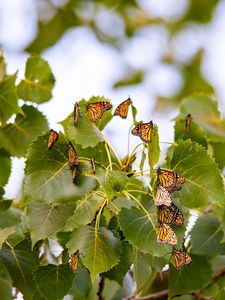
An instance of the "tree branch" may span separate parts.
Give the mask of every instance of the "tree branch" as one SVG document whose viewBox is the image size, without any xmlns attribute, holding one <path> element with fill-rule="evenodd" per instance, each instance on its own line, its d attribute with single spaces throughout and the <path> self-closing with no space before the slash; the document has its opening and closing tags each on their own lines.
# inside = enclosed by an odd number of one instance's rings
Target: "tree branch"
<svg viewBox="0 0 225 300">
<path fill-rule="evenodd" d="M 97 294 L 98 297 L 97 300 L 104 300 L 103 294 L 104 284 L 105 278 L 103 277 L 101 277 L 99 284 L 99 288 Z"/>
<path fill-rule="evenodd" d="M 132 296 L 122 299 L 124 300 L 151 300 L 160 299 L 161 297 L 168 296 L 169 290 L 164 290 L 162 291 L 161 291 L 148 295 L 142 297 L 138 297 Z"/>
</svg>

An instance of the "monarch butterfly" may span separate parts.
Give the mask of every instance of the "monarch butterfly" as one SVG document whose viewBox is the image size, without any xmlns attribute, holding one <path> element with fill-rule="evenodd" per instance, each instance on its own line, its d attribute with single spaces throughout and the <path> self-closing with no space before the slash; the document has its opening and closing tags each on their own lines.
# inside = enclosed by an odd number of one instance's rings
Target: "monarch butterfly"
<svg viewBox="0 0 225 300">
<path fill-rule="evenodd" d="M 192 118 L 191 114 L 188 114 L 186 117 L 185 124 L 184 132 L 186 135 L 189 131 L 190 127 L 190 125 Z"/>
<path fill-rule="evenodd" d="M 176 226 L 180 226 L 182 225 L 184 221 L 184 217 L 183 214 L 177 206 L 173 203 L 172 202 L 170 206 L 167 206 L 163 205 L 158 207 L 158 212 L 157 217 L 158 215 L 158 220 L 167 224 L 172 224 Z"/>
<path fill-rule="evenodd" d="M 115 110 L 114 115 L 114 116 L 118 116 L 117 115 L 124 119 L 126 119 L 128 112 L 129 106 L 132 102 L 130 98 L 128 98 L 128 99 L 124 101 L 120 104 L 118 106 Z"/>
<path fill-rule="evenodd" d="M 74 126 L 76 126 L 78 121 L 79 107 L 78 103 L 76 102 L 74 106 Z"/>
<path fill-rule="evenodd" d="M 189 265 L 191 262 L 191 256 L 186 253 L 186 252 L 179 250 L 173 249 L 172 255 L 171 258 L 175 266 L 178 270 L 180 270 L 184 267 L 182 266 Z"/>
<path fill-rule="evenodd" d="M 134 128 L 133 128 L 131 132 L 132 134 L 140 137 L 142 141 L 146 142 L 147 143 L 151 143 L 152 139 L 153 123 L 151 120 L 149 123 L 143 123 L 139 124 Z"/>
<path fill-rule="evenodd" d="M 69 267 L 71 271 L 71 272 L 75 273 L 77 271 L 79 258 L 80 256 L 79 250 L 77 250 L 71 257 L 69 260 Z"/>
<path fill-rule="evenodd" d="M 73 168 L 77 166 L 78 166 L 79 162 L 78 160 L 78 156 L 76 151 L 71 142 L 69 142 L 68 145 L 67 149 L 68 153 L 68 161 L 71 168 Z"/>
<path fill-rule="evenodd" d="M 77 172 L 77 169 L 78 168 L 74 167 L 72 173 L 72 174 L 73 183 L 75 183 L 76 176 Z"/>
<path fill-rule="evenodd" d="M 102 118 L 104 112 L 110 109 L 111 109 L 112 105 L 111 103 L 102 101 L 103 102 L 96 102 L 87 104 L 86 108 L 88 112 L 88 116 L 90 120 L 90 121 L 94 122 Z"/>
<path fill-rule="evenodd" d="M 175 190 L 179 190 L 183 187 L 180 185 L 186 182 L 184 181 L 186 181 L 184 177 L 175 172 L 158 168 L 157 173 L 158 178 L 161 185 L 166 188 L 169 192 L 171 192 Z"/>
<path fill-rule="evenodd" d="M 90 164 L 93 171 L 93 174 L 97 173 L 96 172 L 96 166 L 93 158 L 90 159 Z"/>
<path fill-rule="evenodd" d="M 158 230 L 157 237 L 157 241 L 158 243 L 167 244 L 165 243 L 172 245 L 177 245 L 177 238 L 174 232 L 171 227 L 167 224 L 162 222 Z"/>
<path fill-rule="evenodd" d="M 48 150 L 51 150 L 53 148 L 54 144 L 58 139 L 58 133 L 52 129 L 50 131 L 48 142 Z"/>
<path fill-rule="evenodd" d="M 169 192 L 168 192 L 166 188 L 160 185 L 159 184 L 157 191 L 155 199 L 155 205 L 158 206 L 164 205 L 166 206 L 170 206 L 172 199 L 171 201 L 171 196 Z"/>
</svg>

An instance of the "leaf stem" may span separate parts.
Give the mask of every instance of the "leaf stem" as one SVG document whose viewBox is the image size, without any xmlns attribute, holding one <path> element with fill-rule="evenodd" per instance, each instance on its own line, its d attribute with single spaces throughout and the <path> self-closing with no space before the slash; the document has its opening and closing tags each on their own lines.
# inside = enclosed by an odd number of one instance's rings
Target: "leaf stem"
<svg viewBox="0 0 225 300">
<path fill-rule="evenodd" d="M 112 145 L 110 144 L 108 140 L 107 141 L 105 137 L 105 146 L 107 143 L 108 150 L 109 152 L 109 147 L 113 153 L 115 156 L 120 166 L 121 167 L 122 167 L 122 163 L 120 159 Z"/>
<path fill-rule="evenodd" d="M 100 220 L 101 214 L 107 202 L 107 199 L 105 199 L 105 200 L 100 208 L 96 217 L 95 227 L 95 231 L 99 229 Z"/>
<path fill-rule="evenodd" d="M 112 163 L 111 156 L 109 150 L 108 144 L 105 140 L 105 147 L 109 162 L 109 167 L 112 172 Z"/>
</svg>

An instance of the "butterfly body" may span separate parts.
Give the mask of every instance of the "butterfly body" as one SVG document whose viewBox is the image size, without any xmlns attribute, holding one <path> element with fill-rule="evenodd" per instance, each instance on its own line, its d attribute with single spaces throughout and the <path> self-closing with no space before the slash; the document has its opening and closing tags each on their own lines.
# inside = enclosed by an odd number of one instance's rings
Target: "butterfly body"
<svg viewBox="0 0 225 300">
<path fill-rule="evenodd" d="M 179 270 L 180 270 L 185 266 L 190 264 L 191 263 L 191 259 L 190 254 L 189 256 L 186 252 L 179 250 L 173 249 L 172 255 L 171 257 L 174 263 L 175 267 Z"/>
<path fill-rule="evenodd" d="M 129 106 L 132 102 L 130 98 L 128 98 L 128 99 L 124 101 L 120 104 L 118 106 L 115 110 L 114 115 L 114 116 L 118 116 L 117 115 L 124 119 L 126 119 L 128 112 Z"/>
<path fill-rule="evenodd" d="M 188 114 L 186 117 L 185 124 L 184 132 L 186 135 L 189 131 L 192 118 L 191 114 Z"/>
<path fill-rule="evenodd" d="M 166 206 L 170 206 L 172 199 L 171 201 L 171 196 L 167 189 L 164 187 L 160 185 L 159 185 L 157 189 L 157 191 L 155 199 L 155 205 L 158 206 L 164 205 Z"/>
<path fill-rule="evenodd" d="M 69 267 L 71 271 L 71 272 L 75 273 L 76 272 L 78 268 L 78 265 L 80 254 L 78 249 L 71 257 L 69 260 Z"/>
<path fill-rule="evenodd" d="M 147 123 L 143 123 L 136 125 L 137 126 L 133 128 L 131 132 L 133 135 L 138 136 L 142 139 L 141 140 L 147 143 L 151 143 L 152 139 L 153 123 L 152 121 L 151 121 Z"/>
<path fill-rule="evenodd" d="M 180 226 L 182 225 L 184 221 L 184 217 L 183 214 L 177 206 L 173 203 L 172 202 L 170 206 L 168 206 L 162 205 L 158 207 L 158 212 L 157 216 L 159 221 L 168 224 L 172 224 L 176 226 Z"/>
<path fill-rule="evenodd" d="M 165 223 L 161 223 L 161 224 L 158 230 L 157 237 L 157 242 L 160 243 L 164 244 L 177 245 L 177 238 L 174 232 L 170 226 L 169 225 Z"/>
<path fill-rule="evenodd" d="M 68 161 L 71 168 L 77 167 L 79 163 L 78 156 L 76 151 L 71 142 L 69 142 L 68 145 L 67 149 L 68 153 Z"/>
<path fill-rule="evenodd" d="M 50 131 L 48 142 L 48 150 L 51 150 L 53 147 L 55 143 L 58 139 L 58 133 L 52 129 Z"/>
<path fill-rule="evenodd" d="M 167 189 L 167 191 L 172 192 L 175 190 L 179 190 L 182 188 L 182 184 L 186 182 L 185 178 L 177 173 L 175 172 L 159 168 L 158 167 L 157 174 L 158 178 L 160 183 L 163 187 Z"/>
<path fill-rule="evenodd" d="M 102 117 L 104 112 L 112 108 L 112 104 L 108 102 L 102 101 L 100 102 L 96 102 L 87 104 L 86 108 L 88 112 L 89 121 L 94 122 L 98 120 Z"/>
</svg>

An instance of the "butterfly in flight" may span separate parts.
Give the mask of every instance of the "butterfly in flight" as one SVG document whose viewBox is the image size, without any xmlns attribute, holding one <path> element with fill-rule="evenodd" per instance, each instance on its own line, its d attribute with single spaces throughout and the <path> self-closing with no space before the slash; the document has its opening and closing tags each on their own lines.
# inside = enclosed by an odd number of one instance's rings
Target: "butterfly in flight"
<svg viewBox="0 0 225 300">
<path fill-rule="evenodd" d="M 69 261 L 69 267 L 71 271 L 71 272 L 75 273 L 76 272 L 78 268 L 78 265 L 80 254 L 78 249 L 70 258 Z"/>
<path fill-rule="evenodd" d="M 189 131 L 192 118 L 191 114 L 188 114 L 186 117 L 185 124 L 184 132 L 186 135 Z"/>
<path fill-rule="evenodd" d="M 132 102 L 130 98 L 128 98 L 128 99 L 124 101 L 120 104 L 118 106 L 115 110 L 114 115 L 114 116 L 118 116 L 117 115 L 124 119 L 126 119 L 128 112 L 129 107 Z"/>
<path fill-rule="evenodd" d="M 172 202 L 171 195 L 167 190 L 166 188 L 160 185 L 159 185 L 157 189 L 157 191 L 155 199 L 155 205 L 158 206 L 164 205 L 166 206 L 170 206 L 171 202 Z"/>
<path fill-rule="evenodd" d="M 178 270 L 180 270 L 185 266 L 190 264 L 191 262 L 191 256 L 185 252 L 180 250 L 173 249 L 172 255 L 171 258 L 175 266 Z"/>
<path fill-rule="evenodd" d="M 53 147 L 55 143 L 58 139 L 58 133 L 52 129 L 51 128 L 48 140 L 48 150 L 51 150 Z"/>
<path fill-rule="evenodd" d="M 186 181 L 184 177 L 175 172 L 159 168 L 158 167 L 157 174 L 158 178 L 161 185 L 166 188 L 169 192 L 171 192 L 175 190 L 180 190 L 182 187 L 181 183 L 182 185 Z"/>
<path fill-rule="evenodd" d="M 77 102 L 76 102 L 74 106 L 74 126 L 77 126 L 79 111 L 79 106 Z"/>
<path fill-rule="evenodd" d="M 174 232 L 170 226 L 169 225 L 165 223 L 161 223 L 161 224 L 158 230 L 157 237 L 157 242 L 160 243 L 164 244 L 177 245 L 177 238 Z"/>
<path fill-rule="evenodd" d="M 153 123 L 151 120 L 149 123 L 143 123 L 136 125 L 137 126 L 133 128 L 131 132 L 133 135 L 138 136 L 142 139 L 141 140 L 147 143 L 151 143 L 152 139 Z"/>
<path fill-rule="evenodd" d="M 158 212 L 157 216 L 159 221 L 168 224 L 172 224 L 176 226 L 180 226 L 182 225 L 184 221 L 184 217 L 183 214 L 177 206 L 173 203 L 172 202 L 170 206 L 168 206 L 162 205 L 158 207 Z"/>
<path fill-rule="evenodd" d="M 77 152 L 76 151 L 71 142 L 69 142 L 68 145 L 67 149 L 68 153 L 68 161 L 71 168 L 77 167 L 79 163 L 78 156 Z"/>
<path fill-rule="evenodd" d="M 87 104 L 86 108 L 88 112 L 89 121 L 94 122 L 98 120 L 102 117 L 104 112 L 112 108 L 112 104 L 108 102 L 103 101 L 101 102 L 96 102 Z"/>
</svg>

